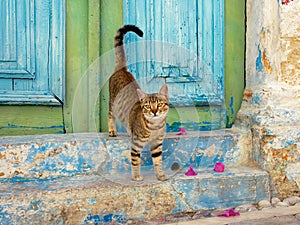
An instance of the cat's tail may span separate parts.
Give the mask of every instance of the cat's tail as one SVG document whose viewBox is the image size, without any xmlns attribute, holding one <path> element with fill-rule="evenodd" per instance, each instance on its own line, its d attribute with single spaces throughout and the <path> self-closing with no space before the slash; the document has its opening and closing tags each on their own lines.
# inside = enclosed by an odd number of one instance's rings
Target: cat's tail
<svg viewBox="0 0 300 225">
<path fill-rule="evenodd" d="M 116 60 L 115 71 L 119 70 L 123 68 L 126 68 L 126 57 L 124 48 L 123 43 L 124 37 L 127 32 L 133 32 L 137 34 L 138 36 L 143 37 L 143 31 L 138 28 L 137 26 L 133 25 L 125 25 L 119 29 L 114 39 L 114 44 L 116 56 Z"/>
</svg>

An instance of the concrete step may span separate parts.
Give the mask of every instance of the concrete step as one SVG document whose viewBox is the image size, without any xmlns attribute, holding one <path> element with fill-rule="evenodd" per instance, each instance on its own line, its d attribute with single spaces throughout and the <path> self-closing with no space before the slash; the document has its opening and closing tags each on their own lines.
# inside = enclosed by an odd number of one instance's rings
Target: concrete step
<svg viewBox="0 0 300 225">
<path fill-rule="evenodd" d="M 16 178 L 2 179 L 0 186 L 0 224 L 98 224 L 106 222 L 112 222 L 125 223 L 129 220 L 140 219 L 150 219 L 155 217 L 183 212 L 193 212 L 201 210 L 208 210 L 218 208 L 229 208 L 248 203 L 270 198 L 270 188 L 269 177 L 266 172 L 254 168 L 238 166 L 240 167 L 227 167 L 223 173 L 214 172 L 212 168 L 202 169 L 195 169 L 198 175 L 191 177 L 185 176 L 186 169 L 179 170 L 167 181 L 163 182 L 157 181 L 152 171 L 142 170 L 145 180 L 139 183 L 131 181 L 129 171 L 110 178 L 108 176 L 92 175 L 45 179 L 38 179 Z"/>
<path fill-rule="evenodd" d="M 100 175 L 109 173 L 109 177 L 117 174 L 130 171 L 131 166 L 130 161 L 130 141 L 128 137 L 124 135 L 114 138 L 109 138 L 107 134 L 99 133 L 87 133 L 85 134 L 44 135 L 9 137 L 0 137 L 0 178 L 12 178 L 16 177 L 30 179 L 50 179 L 60 177 L 71 177 L 77 175 Z M 163 162 L 164 170 L 173 174 L 179 168 L 188 168 L 191 163 L 197 168 L 209 168 L 219 161 L 228 166 L 233 165 L 240 165 L 247 161 L 251 146 L 249 143 L 249 135 L 233 130 L 220 130 L 208 132 L 188 132 L 188 134 L 179 136 L 174 133 L 168 133 L 163 146 Z M 146 147 L 142 153 L 142 164 L 146 167 L 152 168 L 152 160 L 150 155 L 149 148 Z"/>
<path fill-rule="evenodd" d="M 242 133 L 237 130 L 230 129 L 207 132 L 190 132 L 186 135 L 178 135 L 174 133 L 168 133 L 163 146 L 163 170 L 171 177 L 168 181 L 160 182 L 155 177 L 149 149 L 145 148 L 142 154 L 142 174 L 145 180 L 139 183 L 131 181 L 130 162 L 130 139 L 124 135 L 114 138 L 109 138 L 107 134 L 97 133 L 25 136 L 17 137 L 0 137 L 0 224 L 95 224 L 114 221 L 121 223 L 134 219 L 150 219 L 158 216 L 218 208 L 226 208 L 270 198 L 270 181 L 267 173 L 257 169 L 243 166 L 249 159 L 251 148 L 251 136 L 247 133 Z M 215 173 L 213 168 L 216 162 L 223 162 L 225 166 L 225 173 Z M 192 163 L 198 175 L 193 177 L 188 177 L 184 174 Z"/>
</svg>

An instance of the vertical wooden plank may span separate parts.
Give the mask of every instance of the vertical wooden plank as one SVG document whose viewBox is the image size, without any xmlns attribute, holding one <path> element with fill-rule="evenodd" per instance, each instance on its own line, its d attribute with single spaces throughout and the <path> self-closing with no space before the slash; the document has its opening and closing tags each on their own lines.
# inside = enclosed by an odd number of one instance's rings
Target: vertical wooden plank
<svg viewBox="0 0 300 225">
<path fill-rule="evenodd" d="M 225 0 L 225 67 L 225 98 L 227 114 L 226 125 L 227 127 L 231 127 L 233 124 L 237 113 L 241 105 L 243 96 L 244 86 L 244 79 L 245 71 L 244 67 L 245 57 L 245 10 L 246 0 Z"/>
<path fill-rule="evenodd" d="M 88 25 L 89 29 L 88 38 L 88 62 L 89 68 L 88 72 L 89 84 L 89 95 L 92 98 L 88 98 L 89 104 L 89 110 L 88 114 L 89 122 L 89 131 L 95 130 L 98 131 L 100 130 L 100 112 L 99 114 L 100 106 L 100 101 L 99 97 L 100 93 L 100 66 L 99 62 L 100 50 L 100 0 L 89 0 L 88 19 Z"/>
<path fill-rule="evenodd" d="M 16 33 L 13 28 L 16 24 L 15 17 L 12 12 L 15 12 L 15 5 L 13 1 L 12 0 L 8 0 L 6 1 L 1 1 L 0 4 L 0 19 L 1 23 L 0 42 L 0 59 L 5 60 L 15 60 L 16 58 Z M 1 68 L 2 64 L 1 62 L 0 67 Z"/>
<path fill-rule="evenodd" d="M 78 80 L 73 95 L 73 100 L 70 106 L 71 120 L 71 124 L 73 132 L 99 132 L 99 102 L 98 100 L 100 91 L 99 84 L 99 80 L 100 76 L 99 71 L 99 33 L 100 29 L 99 24 L 100 19 L 99 14 L 100 5 L 99 1 L 91 0 L 82 6 L 81 10 L 84 10 L 81 19 L 80 27 L 84 27 L 84 32 L 77 38 L 81 37 L 86 45 L 81 49 L 83 55 L 77 56 L 78 57 L 85 57 L 79 66 L 82 74 L 78 74 Z"/>
<path fill-rule="evenodd" d="M 214 44 L 213 63 L 214 61 L 213 68 L 214 74 L 215 74 L 213 82 L 214 82 L 215 86 L 214 90 L 216 94 L 221 93 L 223 93 L 219 95 L 224 99 L 224 73 L 223 69 L 224 61 L 224 21 L 225 19 L 224 14 L 224 1 L 222 0 L 215 0 L 214 7 L 213 17 L 214 25 L 213 36 L 214 34 Z M 220 21 L 219 17 L 224 18 L 224 20 Z"/>
<path fill-rule="evenodd" d="M 50 35 L 50 48 L 51 46 L 50 53 L 50 61 L 49 72 L 50 78 L 49 87 L 52 92 L 56 97 L 60 99 L 61 102 L 64 102 L 65 92 L 65 39 L 66 17 L 66 4 L 65 0 L 53 0 L 53 7 L 51 11 L 52 13 L 52 29 Z"/>
<path fill-rule="evenodd" d="M 52 6 L 49 1 L 30 1 L 25 4 L 17 4 L 17 11 L 25 11 L 25 18 L 18 16 L 19 24 L 23 24 L 24 31 L 18 33 L 18 39 L 24 39 L 23 45 L 25 45 L 25 50 L 21 50 L 25 52 L 24 61 L 18 62 L 26 68 L 25 65 L 30 64 L 29 68 L 32 67 L 36 68 L 35 75 L 35 79 L 14 79 L 14 91 L 45 91 L 49 90 L 49 75 L 48 64 L 50 60 L 49 55 L 50 23 L 50 13 Z M 35 65 L 34 61 L 36 60 L 42 60 L 36 63 Z M 35 60 L 32 62 L 28 61 L 28 59 Z M 28 56 L 25 54 L 29 54 Z"/>
<path fill-rule="evenodd" d="M 165 13 L 163 9 L 164 1 L 158 0 L 153 0 L 149 2 L 151 6 L 147 7 L 150 8 L 149 18 L 148 20 L 149 26 L 149 30 L 146 37 L 144 37 L 148 40 L 153 40 L 153 42 L 149 43 L 150 46 L 148 47 L 150 55 L 149 54 L 150 59 L 148 72 L 147 75 L 147 80 L 152 80 L 154 75 L 155 76 L 161 76 L 163 72 L 162 71 L 163 54 L 159 54 L 163 51 L 163 41 L 160 42 L 159 40 L 162 40 L 163 34 L 163 18 L 165 15 Z"/>
<path fill-rule="evenodd" d="M 203 21 L 204 22 L 203 27 L 204 30 L 202 38 L 203 44 L 206 47 L 203 49 L 203 53 L 204 71 L 204 80 L 209 81 L 207 80 L 211 80 L 213 72 L 212 66 L 213 64 L 212 60 L 213 52 L 213 46 L 214 40 L 212 35 L 213 27 L 213 19 L 212 14 L 213 10 L 212 5 L 213 7 L 213 1 L 205 1 L 205 5 L 202 9 Z M 208 92 L 211 92 L 212 88 L 212 87 L 208 86 Z"/>
<path fill-rule="evenodd" d="M 12 28 L 15 29 L 17 41 L 17 69 L 21 69 L 25 67 L 26 65 L 27 60 L 26 53 L 26 48 L 30 43 L 30 41 L 27 41 L 27 38 L 30 27 L 26 27 L 26 22 L 30 19 L 26 13 L 28 6 L 32 3 L 28 2 L 24 2 L 22 1 L 18 3 L 16 2 L 15 1 L 16 16 L 15 14 L 16 22 L 15 27 Z"/>
<path fill-rule="evenodd" d="M 203 18 L 203 1 L 196 1 L 197 3 L 197 26 L 196 28 L 197 30 L 197 68 L 196 72 L 200 82 L 203 81 L 204 69 L 204 60 L 203 55 L 204 45 L 202 37 L 204 32 L 203 27 L 204 22 L 202 18 Z"/>
<path fill-rule="evenodd" d="M 118 29 L 123 25 L 123 0 L 113 0 L 115 1 L 107 0 L 100 0 L 100 19 L 101 23 L 100 38 L 100 53 L 102 58 L 104 54 L 113 50 L 114 37 Z M 108 100 L 109 98 L 107 77 L 103 77 L 104 74 L 101 74 L 101 92 L 100 97 L 101 95 L 100 112 L 101 117 L 100 119 L 101 131 L 107 131 L 108 129 L 107 123 L 108 119 Z M 112 66 L 112 72 L 114 68 L 114 59 L 110 59 Z M 130 11 L 124 13 L 131 13 Z M 113 16 L 111 15 L 113 11 Z"/>
<path fill-rule="evenodd" d="M 128 34 L 127 37 L 131 39 L 131 40 L 135 42 L 135 44 L 128 46 L 132 49 L 129 51 L 134 53 L 134 61 L 130 62 L 132 67 L 136 67 L 135 72 L 135 76 L 138 81 L 141 80 L 141 82 L 145 81 L 147 75 L 146 74 L 146 64 L 147 50 L 148 52 L 147 46 L 144 41 L 146 40 L 145 38 L 147 35 L 147 27 L 149 19 L 148 5 L 150 5 L 145 1 L 135 1 L 136 7 L 136 23 L 135 23 L 144 33 L 144 37 L 140 38 L 135 34 Z M 133 35 L 133 38 L 130 38 L 130 35 Z"/>
<path fill-rule="evenodd" d="M 73 126 L 72 122 L 76 123 L 77 128 L 82 127 L 80 128 L 83 132 L 88 130 L 88 124 L 85 116 L 79 118 L 78 117 L 76 121 L 72 121 L 72 116 L 73 110 L 77 110 L 77 113 L 83 115 L 87 115 L 87 109 L 84 105 L 80 105 L 74 97 L 76 92 L 80 95 L 87 96 L 87 84 L 82 84 L 82 89 L 78 89 L 78 85 L 88 66 L 88 58 L 87 51 L 88 42 L 87 38 L 88 30 L 87 22 L 88 18 L 88 4 L 86 1 L 76 0 L 67 0 L 67 14 L 66 37 L 66 83 L 67 90 L 65 106 L 64 107 L 64 115 L 66 131 L 69 132 L 73 132 Z M 81 130 L 77 130 L 78 133 Z"/>
</svg>

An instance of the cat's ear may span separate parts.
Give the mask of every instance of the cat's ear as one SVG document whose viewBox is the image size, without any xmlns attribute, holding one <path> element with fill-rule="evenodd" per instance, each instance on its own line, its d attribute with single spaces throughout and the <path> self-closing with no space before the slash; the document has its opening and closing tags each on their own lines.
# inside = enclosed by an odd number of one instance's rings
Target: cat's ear
<svg viewBox="0 0 300 225">
<path fill-rule="evenodd" d="M 168 87 L 165 83 L 161 88 L 159 92 L 159 94 L 163 95 L 164 96 L 168 99 Z"/>
<path fill-rule="evenodd" d="M 135 90 L 137 91 L 137 94 L 140 102 L 141 101 L 146 97 L 146 94 L 140 89 Z"/>
</svg>

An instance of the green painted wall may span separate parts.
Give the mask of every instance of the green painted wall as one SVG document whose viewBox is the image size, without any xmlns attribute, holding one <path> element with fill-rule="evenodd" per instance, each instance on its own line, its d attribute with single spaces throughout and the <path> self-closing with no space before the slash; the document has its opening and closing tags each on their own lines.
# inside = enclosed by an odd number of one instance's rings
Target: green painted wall
<svg viewBox="0 0 300 225">
<path fill-rule="evenodd" d="M 37 106 L 0 106 L 0 136 L 5 135 L 25 135 L 36 134 L 59 133 L 64 133 L 64 129 L 62 109 L 61 107 Z"/>
</svg>

